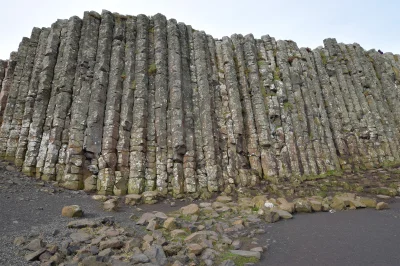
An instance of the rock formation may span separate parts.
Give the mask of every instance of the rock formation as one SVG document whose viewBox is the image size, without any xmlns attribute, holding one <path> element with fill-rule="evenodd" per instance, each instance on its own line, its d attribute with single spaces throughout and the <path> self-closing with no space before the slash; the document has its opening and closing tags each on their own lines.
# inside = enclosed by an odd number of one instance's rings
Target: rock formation
<svg viewBox="0 0 400 266">
<path fill-rule="evenodd" d="M 342 44 L 333 39 L 324 39 L 324 46 L 315 49 L 299 48 L 294 41 L 277 40 L 267 35 L 258 40 L 251 35 L 235 35 L 218 39 L 160 14 L 150 17 L 143 15 L 129 16 L 103 11 L 101 15 L 95 12 L 85 12 L 82 20 L 75 16 L 67 20 L 58 20 L 49 28 L 34 28 L 30 38 L 23 38 L 16 53 L 12 53 L 8 61 L 0 61 L 0 157 L 13 162 L 27 174 L 45 180 L 52 180 L 67 188 L 95 191 L 101 194 L 137 194 L 146 191 L 158 191 L 161 195 L 171 194 L 177 197 L 190 193 L 197 195 L 221 191 L 232 193 L 239 187 L 256 187 L 265 179 L 270 186 L 297 183 L 306 179 L 330 175 L 338 171 L 357 171 L 398 163 L 400 139 L 400 56 L 389 53 L 382 54 L 374 50 L 366 51 L 358 44 Z"/>
</svg>

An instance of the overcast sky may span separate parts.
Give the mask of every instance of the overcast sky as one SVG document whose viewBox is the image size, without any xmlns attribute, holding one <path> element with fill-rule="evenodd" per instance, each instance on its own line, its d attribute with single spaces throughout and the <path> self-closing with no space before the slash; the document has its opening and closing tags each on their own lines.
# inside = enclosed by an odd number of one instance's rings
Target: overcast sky
<svg viewBox="0 0 400 266">
<path fill-rule="evenodd" d="M 252 33 L 257 37 L 268 34 L 278 39 L 290 39 L 296 42 L 301 47 L 309 47 L 314 48 L 321 45 L 324 38 L 335 37 L 339 42 L 350 43 L 358 42 L 366 49 L 380 49 L 385 52 L 389 51 L 400 54 L 400 0 L 394 0 L 337 0 L 333 1 L 297 0 L 262 0 L 258 1 L 242 0 L 211 0 L 194 1 L 186 0 L 93 0 L 66 0 L 62 1 L 50 0 L 0 0 L 0 5 L 2 20 L 0 28 L 0 59 L 7 59 L 11 51 L 17 50 L 19 43 L 24 36 L 29 37 L 33 27 L 48 27 L 59 18 L 65 19 L 75 15 L 82 17 L 84 11 L 94 10 L 100 13 L 102 9 L 123 14 L 136 15 L 140 14 L 153 15 L 157 13 L 162 13 L 168 18 L 174 18 L 179 22 L 184 22 L 217 38 L 237 33 L 245 34 Z"/>
</svg>

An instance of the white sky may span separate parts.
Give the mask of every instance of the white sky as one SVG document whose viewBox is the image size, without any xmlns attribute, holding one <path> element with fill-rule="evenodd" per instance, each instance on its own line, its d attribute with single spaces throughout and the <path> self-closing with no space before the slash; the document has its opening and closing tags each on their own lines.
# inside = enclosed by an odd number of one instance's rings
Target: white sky
<svg viewBox="0 0 400 266">
<path fill-rule="evenodd" d="M 0 59 L 7 59 L 11 51 L 17 50 L 19 43 L 24 36 L 29 37 L 33 27 L 48 27 L 59 18 L 65 19 L 75 15 L 82 17 L 84 11 L 94 10 L 100 13 L 102 9 L 123 14 L 136 15 L 140 14 L 153 15 L 157 13 L 162 13 L 168 18 L 174 18 L 179 22 L 183 22 L 218 38 L 236 33 L 246 34 L 253 33 L 256 38 L 268 34 L 278 39 L 290 39 L 296 42 L 301 47 L 309 47 L 314 48 L 321 45 L 324 38 L 335 37 L 339 42 L 350 43 L 357 42 L 366 49 L 380 49 L 385 52 L 400 53 L 400 0 L 337 0 L 333 1 L 299 0 L 267 0 L 261 1 L 239 0 L 190 1 L 178 0 L 133 0 L 129 1 L 119 0 L 100 0 L 96 1 L 88 0 L 67 0 L 61 1 L 51 0 L 0 0 L 0 8 L 2 15 L 2 23 L 0 27 Z"/>
</svg>

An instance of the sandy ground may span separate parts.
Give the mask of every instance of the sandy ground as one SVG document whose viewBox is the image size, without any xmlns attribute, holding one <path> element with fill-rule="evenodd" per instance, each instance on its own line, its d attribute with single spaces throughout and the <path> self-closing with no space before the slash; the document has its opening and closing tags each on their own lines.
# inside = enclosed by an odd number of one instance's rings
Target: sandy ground
<svg viewBox="0 0 400 266">
<path fill-rule="evenodd" d="M 268 243 L 269 249 L 265 252 L 259 265 L 396 265 L 400 265 L 400 200 L 393 200 L 390 210 L 378 211 L 369 209 L 331 213 L 297 214 L 294 219 L 265 225 L 267 233 L 263 236 L 259 236 L 259 243 L 263 245 Z M 15 171 L 8 171 L 5 165 L 0 165 L 0 266 L 8 266 L 29 265 L 18 253 L 12 242 L 16 236 L 43 233 L 51 242 L 55 229 L 60 230 L 58 234 L 62 234 L 69 219 L 59 216 L 64 205 L 79 204 L 85 212 L 85 216 L 90 218 L 110 216 L 114 216 L 116 221 L 123 226 L 135 230 L 135 223 L 128 218 L 133 214 L 140 215 L 136 208 L 124 206 L 119 212 L 109 213 L 102 211 L 100 203 L 93 200 L 83 192 L 69 191 L 57 188 L 53 188 L 34 179 L 26 177 Z M 176 207 L 171 207 L 167 201 L 151 206 L 139 206 L 145 211 L 157 210 L 167 212 L 177 209 L 189 202 L 176 201 Z"/>
</svg>

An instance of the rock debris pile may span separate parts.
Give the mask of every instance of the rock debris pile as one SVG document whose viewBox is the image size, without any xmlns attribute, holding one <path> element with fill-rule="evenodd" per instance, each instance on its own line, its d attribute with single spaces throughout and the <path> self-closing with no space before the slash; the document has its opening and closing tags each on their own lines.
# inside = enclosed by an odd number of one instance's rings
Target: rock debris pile
<svg viewBox="0 0 400 266">
<path fill-rule="evenodd" d="M 315 49 L 299 48 L 294 41 L 277 40 L 267 35 L 257 39 L 250 34 L 245 36 L 236 34 L 218 39 L 160 14 L 151 17 L 143 15 L 129 16 L 104 11 L 100 14 L 86 11 L 82 19 L 75 16 L 67 20 L 58 20 L 49 28 L 34 28 L 30 38 L 23 38 L 16 53 L 12 53 L 8 61 L 0 61 L 0 157 L 13 162 L 27 174 L 45 180 L 56 181 L 65 188 L 92 191 L 102 194 L 141 194 L 146 191 L 156 191 L 161 195 L 171 194 L 177 198 L 189 193 L 194 196 L 207 195 L 212 192 L 233 193 L 239 187 L 256 187 L 263 180 L 267 180 L 269 186 L 280 184 L 287 186 L 302 180 L 344 171 L 357 171 L 395 164 L 399 161 L 400 131 L 400 111 L 399 96 L 400 66 L 399 55 L 364 50 L 359 44 L 342 44 L 333 39 L 324 39 L 324 46 Z"/>
</svg>

